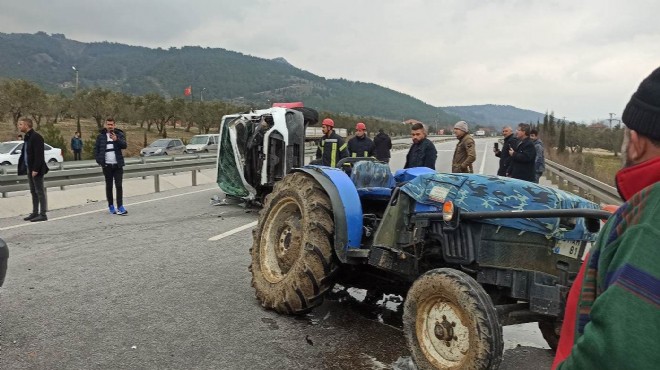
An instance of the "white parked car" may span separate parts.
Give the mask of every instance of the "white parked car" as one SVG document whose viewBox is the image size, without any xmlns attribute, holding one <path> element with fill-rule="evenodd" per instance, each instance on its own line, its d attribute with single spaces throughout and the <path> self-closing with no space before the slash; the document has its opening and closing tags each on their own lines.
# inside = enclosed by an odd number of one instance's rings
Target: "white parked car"
<svg viewBox="0 0 660 370">
<path fill-rule="evenodd" d="M 0 165 L 17 165 L 24 143 L 23 141 L 11 141 L 0 143 Z M 49 163 L 63 162 L 62 150 L 58 148 L 55 148 L 47 144 L 44 144 L 45 151 L 44 152 L 45 161 Z"/>
<path fill-rule="evenodd" d="M 186 146 L 185 153 L 193 153 L 206 152 L 217 151 L 218 148 L 219 134 L 207 134 L 205 135 L 197 135 L 192 137 L 190 141 Z"/>
</svg>

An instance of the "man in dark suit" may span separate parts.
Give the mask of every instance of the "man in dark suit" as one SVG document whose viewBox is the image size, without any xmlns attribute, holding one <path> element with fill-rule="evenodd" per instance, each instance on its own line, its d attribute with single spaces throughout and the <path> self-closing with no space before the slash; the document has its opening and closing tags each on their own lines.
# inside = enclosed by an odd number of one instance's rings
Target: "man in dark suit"
<svg viewBox="0 0 660 370">
<path fill-rule="evenodd" d="M 516 136 L 518 140 L 517 147 L 509 149 L 509 154 L 511 158 L 510 167 L 508 172 L 510 177 L 533 182 L 535 181 L 535 171 L 536 149 L 534 143 L 530 138 L 531 128 L 529 124 L 520 123 L 516 132 Z"/>
<path fill-rule="evenodd" d="M 24 144 L 18 162 L 18 175 L 27 175 L 32 199 L 32 213 L 23 219 L 32 222 L 46 221 L 47 203 L 46 194 L 44 186 L 44 176 L 49 170 L 44 157 L 44 140 L 42 136 L 32 129 L 33 125 L 33 121 L 28 118 L 21 118 L 18 122 L 18 128 L 24 135 Z"/>
</svg>

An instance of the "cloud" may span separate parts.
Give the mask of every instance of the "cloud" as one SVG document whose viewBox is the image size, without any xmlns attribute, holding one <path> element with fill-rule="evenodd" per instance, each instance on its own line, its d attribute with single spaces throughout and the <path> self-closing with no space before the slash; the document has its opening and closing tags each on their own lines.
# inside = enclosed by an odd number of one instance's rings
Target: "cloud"
<svg viewBox="0 0 660 370">
<path fill-rule="evenodd" d="M 265 58 L 283 57 L 295 66 L 328 78 L 343 78 L 375 83 L 409 94 L 434 105 L 461 105 L 486 103 L 507 104 L 540 111 L 552 109 L 560 116 L 582 120 L 606 116 L 610 112 L 621 112 L 627 100 L 643 77 L 660 65 L 660 32 L 655 19 L 660 12 L 660 3 L 648 0 L 611 1 L 471 0 L 425 0 L 395 1 L 339 0 L 321 3 L 298 0 L 221 1 L 126 1 L 35 0 L 4 4 L 0 10 L 0 31 L 65 33 L 69 38 L 85 41 L 111 41 L 154 47 L 194 45 L 223 48 Z"/>
</svg>

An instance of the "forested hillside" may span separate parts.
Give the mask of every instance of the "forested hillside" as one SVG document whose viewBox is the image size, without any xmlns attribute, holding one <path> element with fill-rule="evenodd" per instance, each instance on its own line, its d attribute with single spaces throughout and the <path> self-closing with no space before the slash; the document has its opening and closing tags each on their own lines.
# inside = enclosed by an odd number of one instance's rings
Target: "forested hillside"
<svg viewBox="0 0 660 370">
<path fill-rule="evenodd" d="M 185 88 L 192 85 L 192 99 L 224 100 L 235 104 L 265 106 L 274 101 L 303 101 L 308 106 L 319 110 L 364 116 L 378 117 L 395 121 L 412 118 L 429 123 L 451 124 L 460 118 L 410 96 L 374 84 L 335 79 L 326 79 L 295 67 L 282 58 L 271 60 L 251 56 L 219 48 L 205 48 L 194 46 L 166 49 L 156 49 L 105 42 L 85 43 L 67 39 L 64 35 L 39 32 L 35 34 L 0 34 L 0 78 L 23 79 L 35 82 L 50 93 L 64 92 L 72 95 L 76 89 L 74 65 L 78 71 L 80 89 L 103 88 L 125 93 L 139 95 L 157 93 L 167 98 L 181 97 Z"/>
<path fill-rule="evenodd" d="M 499 105 L 488 104 L 484 105 L 456 106 L 441 107 L 445 112 L 459 116 L 463 119 L 471 123 L 486 126 L 501 127 L 505 125 L 515 125 L 519 123 L 535 123 L 543 121 L 544 115 L 545 114 L 529 110 L 517 108 L 509 105 Z"/>
</svg>

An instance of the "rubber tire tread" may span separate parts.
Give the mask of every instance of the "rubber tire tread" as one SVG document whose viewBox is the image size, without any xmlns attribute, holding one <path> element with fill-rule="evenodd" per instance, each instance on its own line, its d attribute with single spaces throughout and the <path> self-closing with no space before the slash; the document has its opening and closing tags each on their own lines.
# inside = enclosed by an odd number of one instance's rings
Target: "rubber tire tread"
<svg viewBox="0 0 660 370">
<path fill-rule="evenodd" d="M 497 312 L 489 296 L 478 282 L 464 272 L 449 268 L 441 268 L 427 271 L 415 281 L 409 290 L 404 303 L 403 324 L 404 334 L 413 358 L 419 370 L 434 369 L 497 369 L 502 361 L 503 347 L 502 327 L 499 322 Z M 461 363 L 453 367 L 435 367 L 432 362 L 427 359 L 422 350 L 416 332 L 417 309 L 419 302 L 441 291 L 445 297 L 454 304 L 464 309 L 465 314 L 471 318 L 474 324 L 470 326 L 471 343 L 468 353 Z"/>
<path fill-rule="evenodd" d="M 257 226 L 253 231 L 253 244 L 250 250 L 252 261 L 249 269 L 252 274 L 252 284 L 257 298 L 264 308 L 271 309 L 283 314 L 302 315 L 322 304 L 324 295 L 334 284 L 334 278 L 338 265 L 333 248 L 334 223 L 330 199 L 321 186 L 310 176 L 303 173 L 293 173 L 286 176 L 274 186 L 273 192 L 266 197 L 264 206 L 260 212 Z M 295 199 L 301 211 L 302 245 L 299 256 L 284 278 L 280 282 L 272 283 L 265 278 L 260 266 L 260 259 L 262 236 L 270 211 L 282 200 L 287 198 Z"/>
<path fill-rule="evenodd" d="M 560 338 L 560 335 L 557 334 L 555 325 L 558 325 L 559 330 L 562 326 L 554 321 L 539 321 L 538 325 L 543 337 L 546 341 L 551 349 L 555 352 L 557 350 Z"/>
</svg>

